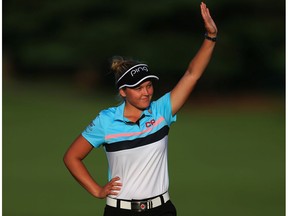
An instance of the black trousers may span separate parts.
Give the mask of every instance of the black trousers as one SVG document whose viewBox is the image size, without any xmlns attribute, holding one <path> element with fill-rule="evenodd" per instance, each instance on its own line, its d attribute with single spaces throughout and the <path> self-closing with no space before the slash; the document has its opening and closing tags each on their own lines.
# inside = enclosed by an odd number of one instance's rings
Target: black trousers
<svg viewBox="0 0 288 216">
<path fill-rule="evenodd" d="M 141 212 L 137 212 L 130 210 L 116 208 L 106 205 L 104 213 L 104 216 L 177 216 L 176 208 L 175 207 L 171 201 L 169 200 L 164 204 L 158 207 L 154 208 Z"/>
</svg>

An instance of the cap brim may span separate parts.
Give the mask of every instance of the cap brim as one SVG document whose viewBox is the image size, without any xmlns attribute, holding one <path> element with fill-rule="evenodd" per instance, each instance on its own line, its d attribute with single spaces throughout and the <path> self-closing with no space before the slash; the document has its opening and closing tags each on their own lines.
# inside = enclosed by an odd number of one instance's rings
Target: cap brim
<svg viewBox="0 0 288 216">
<path fill-rule="evenodd" d="M 153 79 L 160 80 L 158 79 L 160 78 L 155 75 L 148 75 L 144 77 L 138 81 L 132 84 L 133 83 L 129 84 L 125 84 L 120 86 L 119 89 L 120 89 L 124 87 L 132 88 L 137 86 L 143 82 L 149 79 Z"/>
</svg>

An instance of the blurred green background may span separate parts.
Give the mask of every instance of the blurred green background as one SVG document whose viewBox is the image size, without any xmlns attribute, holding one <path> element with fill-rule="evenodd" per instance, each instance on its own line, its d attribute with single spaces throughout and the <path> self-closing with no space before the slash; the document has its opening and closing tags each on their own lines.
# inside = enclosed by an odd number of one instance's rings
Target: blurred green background
<svg viewBox="0 0 288 216">
<path fill-rule="evenodd" d="M 113 77 L 109 72 L 109 59 L 115 55 L 130 56 L 147 62 L 161 79 L 156 85 L 155 99 L 172 88 L 184 72 L 190 60 L 200 46 L 203 39 L 204 30 L 199 10 L 200 2 L 183 0 L 175 1 L 105 1 L 101 0 L 66 1 L 37 1 L 3 0 L 3 50 L 2 54 L 3 88 L 3 216 L 102 215 L 105 201 L 93 198 L 74 180 L 64 166 L 62 159 L 64 152 L 75 138 L 101 110 L 107 107 L 117 105 L 117 93 L 113 84 Z M 234 1 L 220 0 L 216 1 L 206 1 L 219 28 L 219 39 L 210 64 L 185 106 L 178 115 L 178 121 L 171 127 L 169 147 L 170 193 L 180 215 L 214 215 L 279 216 L 285 214 L 285 28 L 285 1 Z M 107 163 L 103 149 L 95 149 L 85 162 L 99 183 L 104 184 L 107 179 Z"/>
</svg>

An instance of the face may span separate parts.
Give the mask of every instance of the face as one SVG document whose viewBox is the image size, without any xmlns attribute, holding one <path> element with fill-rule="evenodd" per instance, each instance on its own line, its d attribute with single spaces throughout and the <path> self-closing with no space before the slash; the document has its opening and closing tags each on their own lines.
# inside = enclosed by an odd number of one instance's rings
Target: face
<svg viewBox="0 0 288 216">
<path fill-rule="evenodd" d="M 142 110 L 148 107 L 150 104 L 153 94 L 154 89 L 151 81 L 146 81 L 141 84 L 135 87 L 131 88 L 120 89 L 120 95 L 123 97 L 125 97 L 127 105 L 131 105 L 137 108 Z"/>
</svg>

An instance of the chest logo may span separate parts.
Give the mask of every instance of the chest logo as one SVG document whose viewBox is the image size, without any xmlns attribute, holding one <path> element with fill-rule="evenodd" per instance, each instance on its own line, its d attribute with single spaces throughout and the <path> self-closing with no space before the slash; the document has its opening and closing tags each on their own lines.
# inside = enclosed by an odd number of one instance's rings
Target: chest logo
<svg viewBox="0 0 288 216">
<path fill-rule="evenodd" d="M 147 128 L 152 126 L 155 122 L 155 120 L 153 118 L 152 120 L 145 123 Z"/>
</svg>

